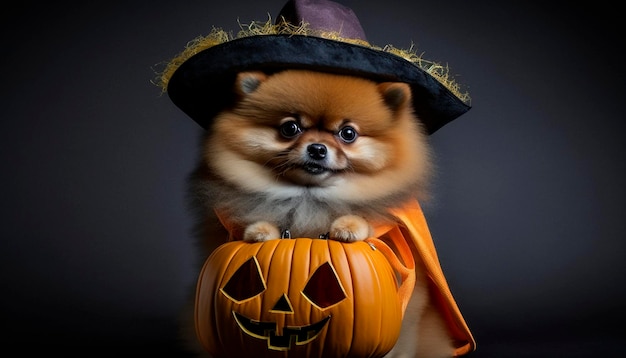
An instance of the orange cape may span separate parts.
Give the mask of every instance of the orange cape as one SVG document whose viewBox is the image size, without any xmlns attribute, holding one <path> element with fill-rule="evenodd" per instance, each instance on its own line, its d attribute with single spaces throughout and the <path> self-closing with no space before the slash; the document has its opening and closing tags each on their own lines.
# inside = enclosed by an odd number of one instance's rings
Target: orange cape
<svg viewBox="0 0 626 358">
<path fill-rule="evenodd" d="M 406 288 L 401 294 L 405 296 L 403 302 L 404 309 L 412 293 L 415 281 L 415 258 L 420 258 L 426 270 L 426 275 L 431 281 L 429 286 L 435 306 L 439 309 L 446 322 L 455 346 L 454 356 L 457 357 L 474 351 L 476 346 L 475 341 L 453 297 L 442 270 L 430 232 L 422 210 L 417 200 L 410 200 L 402 208 L 392 209 L 391 213 L 399 219 L 399 223 L 394 225 L 374 225 L 374 237 L 366 239 L 380 249 L 386 251 L 385 255 L 391 259 L 390 264 L 403 273 L 403 279 L 409 280 L 408 285 L 401 285 Z M 241 228 L 238 228 L 224 216 L 217 213 L 220 220 L 229 233 L 229 241 L 242 237 Z M 392 247 L 381 244 L 381 241 Z M 399 255 L 402 263 L 397 260 Z"/>
<path fill-rule="evenodd" d="M 389 239 L 402 258 L 410 254 L 412 259 L 418 257 L 423 261 L 426 271 L 426 275 L 431 282 L 430 288 L 435 305 L 439 309 L 447 324 L 453 339 L 455 348 L 454 356 L 464 355 L 475 350 L 476 343 L 453 297 L 440 265 L 435 247 L 423 213 L 419 203 L 415 200 L 411 200 L 402 207 L 391 211 L 401 222 L 396 225 L 381 225 L 375 226 L 375 237 Z"/>
</svg>

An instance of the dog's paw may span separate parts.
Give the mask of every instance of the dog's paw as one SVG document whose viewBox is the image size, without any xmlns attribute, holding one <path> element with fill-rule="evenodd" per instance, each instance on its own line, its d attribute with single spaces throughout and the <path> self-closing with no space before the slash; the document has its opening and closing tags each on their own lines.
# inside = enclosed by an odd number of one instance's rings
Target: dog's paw
<svg viewBox="0 0 626 358">
<path fill-rule="evenodd" d="M 246 227 L 243 237 L 243 241 L 254 242 L 261 242 L 269 240 L 281 238 L 281 234 L 278 228 L 274 225 L 268 222 L 263 221 L 259 221 Z"/>
<path fill-rule="evenodd" d="M 362 217 L 354 215 L 344 215 L 335 220 L 330 227 L 329 238 L 333 240 L 348 242 L 362 241 L 373 235 L 373 230 L 367 221 Z"/>
</svg>

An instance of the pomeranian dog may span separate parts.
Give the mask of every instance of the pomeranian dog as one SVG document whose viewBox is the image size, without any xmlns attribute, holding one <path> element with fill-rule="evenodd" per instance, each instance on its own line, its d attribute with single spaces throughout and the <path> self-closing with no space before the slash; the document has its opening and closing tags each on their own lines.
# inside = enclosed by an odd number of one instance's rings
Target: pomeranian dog
<svg viewBox="0 0 626 358">
<path fill-rule="evenodd" d="M 238 74 L 233 90 L 237 99 L 234 104 L 217 115 L 202 141 L 201 159 L 190 180 L 191 198 L 198 215 L 198 233 L 203 249 L 203 260 L 218 246 L 227 241 L 228 235 L 220 219 L 227 218 L 229 227 L 237 229 L 241 240 L 262 241 L 286 237 L 321 237 L 349 242 L 366 239 L 373 234 L 371 222 L 396 222 L 387 209 L 401 206 L 409 198 L 428 198 L 428 184 L 433 168 L 427 137 L 413 112 L 410 87 L 404 83 L 378 83 L 362 78 L 301 70 L 286 70 L 278 73 L 246 72 Z M 418 261 L 417 286 L 407 309 L 400 338 L 388 357 L 451 357 L 453 349 L 443 320 L 432 306 L 425 279 L 421 279 Z M 196 334 L 189 332 L 193 342 Z"/>
</svg>

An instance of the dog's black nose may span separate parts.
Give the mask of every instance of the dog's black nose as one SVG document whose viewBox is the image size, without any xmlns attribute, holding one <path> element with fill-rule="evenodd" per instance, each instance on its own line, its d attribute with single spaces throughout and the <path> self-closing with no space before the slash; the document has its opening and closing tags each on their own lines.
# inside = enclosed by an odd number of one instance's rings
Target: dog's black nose
<svg viewBox="0 0 626 358">
<path fill-rule="evenodd" d="M 307 148 L 307 151 L 309 155 L 312 159 L 319 160 L 321 160 L 325 158 L 327 153 L 327 149 L 325 145 L 317 143 L 312 143 L 314 144 L 310 144 Z"/>
</svg>

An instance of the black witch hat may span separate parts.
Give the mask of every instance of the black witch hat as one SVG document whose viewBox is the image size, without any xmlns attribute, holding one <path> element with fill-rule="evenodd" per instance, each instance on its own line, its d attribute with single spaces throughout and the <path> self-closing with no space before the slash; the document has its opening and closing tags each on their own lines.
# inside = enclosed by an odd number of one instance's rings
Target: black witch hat
<svg viewBox="0 0 626 358">
<path fill-rule="evenodd" d="M 303 69 L 362 77 L 378 82 L 389 81 L 407 83 L 411 86 L 414 110 L 429 135 L 470 109 L 467 94 L 460 93 L 454 81 L 448 80 L 446 68 L 393 47 L 379 48 L 369 45 L 357 17 L 351 9 L 335 2 L 324 0 L 289 0 L 282 9 L 275 24 L 255 25 L 233 40 L 224 32 L 217 31 L 188 48 L 183 54 L 171 62 L 163 77 L 164 86 L 173 102 L 189 116 L 207 130 L 214 116 L 235 100 L 231 90 L 237 73 L 244 71 L 257 70 L 272 73 L 287 69 Z"/>
</svg>

